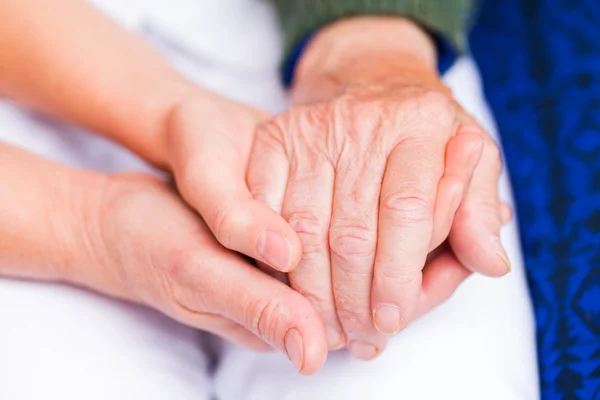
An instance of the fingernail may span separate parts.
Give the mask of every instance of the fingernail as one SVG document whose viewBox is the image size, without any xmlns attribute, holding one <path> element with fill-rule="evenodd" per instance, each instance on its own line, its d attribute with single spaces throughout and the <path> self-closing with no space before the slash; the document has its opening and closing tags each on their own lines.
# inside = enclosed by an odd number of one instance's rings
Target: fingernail
<svg viewBox="0 0 600 400">
<path fill-rule="evenodd" d="M 457 187 L 453 196 L 452 205 L 452 215 L 455 215 L 459 207 L 463 197 L 463 186 L 462 184 Z"/>
<path fill-rule="evenodd" d="M 290 360 L 296 369 L 301 372 L 303 365 L 303 344 L 302 337 L 298 330 L 294 328 L 287 331 L 285 336 L 284 343 L 287 355 Z"/>
<path fill-rule="evenodd" d="M 491 239 L 495 242 L 496 248 L 497 246 L 496 254 L 502 261 L 506 268 L 506 273 L 509 273 L 511 270 L 511 264 L 506 253 L 499 237 L 495 236 Z"/>
<path fill-rule="evenodd" d="M 374 310 L 373 315 L 373 319 L 375 327 L 379 332 L 388 335 L 393 335 L 397 333 L 401 330 L 403 321 L 401 317 L 399 308 L 393 305 L 380 305 Z"/>
<path fill-rule="evenodd" d="M 373 359 L 379 355 L 379 350 L 373 345 L 369 343 L 358 341 L 352 341 L 349 345 L 349 350 L 352 355 L 356 358 L 361 360 L 368 361 Z"/>
<path fill-rule="evenodd" d="M 344 339 L 342 335 L 339 331 L 338 329 L 328 326 L 326 329 L 327 340 L 328 342 L 328 346 L 330 350 L 336 350 L 342 348 L 344 345 Z"/>
<path fill-rule="evenodd" d="M 291 267 L 291 258 L 292 248 L 291 244 L 287 239 L 275 232 L 270 230 L 266 230 L 259 236 L 257 243 L 257 251 L 264 261 L 272 267 L 280 271 L 289 271 Z"/>
</svg>

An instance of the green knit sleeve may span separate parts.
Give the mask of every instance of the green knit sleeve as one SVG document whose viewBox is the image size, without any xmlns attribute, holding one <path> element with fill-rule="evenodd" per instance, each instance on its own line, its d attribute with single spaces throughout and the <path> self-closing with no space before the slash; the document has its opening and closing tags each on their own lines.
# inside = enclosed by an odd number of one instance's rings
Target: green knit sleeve
<svg viewBox="0 0 600 400">
<path fill-rule="evenodd" d="M 284 33 L 285 54 L 287 56 L 294 45 L 308 34 L 334 21 L 342 18 L 360 15 L 397 15 L 410 19 L 450 42 L 460 52 L 465 51 L 467 45 L 466 34 L 471 15 L 474 10 L 476 0 L 269 0 L 276 6 Z"/>
</svg>

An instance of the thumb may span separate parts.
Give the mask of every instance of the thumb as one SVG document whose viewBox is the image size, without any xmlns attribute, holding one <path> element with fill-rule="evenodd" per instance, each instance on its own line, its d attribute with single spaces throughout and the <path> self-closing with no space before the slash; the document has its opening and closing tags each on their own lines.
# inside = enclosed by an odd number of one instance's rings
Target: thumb
<svg viewBox="0 0 600 400">
<path fill-rule="evenodd" d="M 286 354 L 297 370 L 305 375 L 317 372 L 323 365 L 327 356 L 327 343 L 324 325 L 319 315 L 308 300 L 287 286 L 250 265 L 239 256 L 224 249 L 215 243 L 212 249 L 205 246 L 190 257 L 186 257 L 176 278 L 177 287 L 184 288 L 183 302 L 186 304 L 185 309 L 207 310 L 237 323 L 274 348 Z M 205 319 L 205 313 L 197 313 Z"/>
<path fill-rule="evenodd" d="M 211 131 L 210 134 L 194 139 L 193 147 L 185 150 L 188 160 L 178 162 L 183 166 L 175 170 L 175 178 L 182 197 L 201 215 L 219 242 L 225 247 L 260 261 L 279 271 L 288 272 L 299 263 L 302 252 L 300 238 L 281 216 L 265 204 L 253 198 L 246 184 L 246 164 L 251 144 L 251 137 L 240 138 L 236 143 L 226 134 Z M 240 135 L 253 136 L 240 131 Z"/>
</svg>

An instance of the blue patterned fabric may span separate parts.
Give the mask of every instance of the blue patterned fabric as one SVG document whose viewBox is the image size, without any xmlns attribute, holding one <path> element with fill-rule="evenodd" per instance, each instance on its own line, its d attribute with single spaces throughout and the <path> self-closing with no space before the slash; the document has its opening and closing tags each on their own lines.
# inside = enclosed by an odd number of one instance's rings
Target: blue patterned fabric
<svg viewBox="0 0 600 400">
<path fill-rule="evenodd" d="M 567 399 L 600 400 L 600 0 L 487 0 L 482 7 L 480 18 L 471 38 L 472 51 L 481 69 L 486 95 L 498 122 L 513 183 L 520 220 L 523 249 L 538 327 L 538 347 L 543 399 Z"/>
</svg>

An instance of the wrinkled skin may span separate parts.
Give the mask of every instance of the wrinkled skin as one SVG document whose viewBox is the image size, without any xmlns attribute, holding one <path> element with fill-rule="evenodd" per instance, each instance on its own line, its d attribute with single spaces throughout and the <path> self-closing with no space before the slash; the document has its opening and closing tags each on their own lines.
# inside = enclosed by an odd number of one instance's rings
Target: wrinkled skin
<svg viewBox="0 0 600 400">
<path fill-rule="evenodd" d="M 302 241 L 303 255 L 298 267 L 289 274 L 290 285 L 311 300 L 326 322 L 330 349 L 348 345 L 355 357 L 370 360 L 384 349 L 388 336 L 398 332 L 419 315 L 448 298 L 472 271 L 503 276 L 508 267 L 502 247 L 493 239 L 499 234 L 501 209 L 496 187 L 501 169 L 497 147 L 476 123 L 455 104 L 447 91 L 433 86 L 392 84 L 349 86 L 332 98 L 295 106 L 259 128 L 248 172 L 248 181 L 252 194 L 282 215 L 298 233 Z M 458 260 L 448 246 L 425 266 L 427 255 L 445 241 L 448 234 Z M 491 218 L 492 233 L 487 233 L 480 212 Z M 472 177 L 475 184 L 469 192 Z"/>
<path fill-rule="evenodd" d="M 221 245 L 257 260 L 267 270 L 288 273 L 291 286 L 312 301 L 326 323 L 329 349 L 347 346 L 357 358 L 372 359 L 384 349 L 389 335 L 397 333 L 418 316 L 448 298 L 472 271 L 500 277 L 510 269 L 498 237 L 502 221 L 502 206 L 498 197 L 497 186 L 501 165 L 498 147 L 472 118 L 457 105 L 425 57 L 394 53 L 386 49 L 359 48 L 338 52 L 351 60 L 340 64 L 325 53 L 312 57 L 315 68 L 302 67 L 293 91 L 294 107 L 267 121 L 266 114 L 214 96 L 190 97 L 175 109 L 168 120 L 167 157 L 182 197 L 200 214 Z M 355 33 L 369 27 L 386 35 L 399 21 L 361 21 L 358 29 L 351 20 L 347 23 Z M 349 37 L 343 27 L 336 38 Z M 413 34 L 423 36 L 419 28 L 411 27 Z M 428 45 L 417 40 L 418 49 Z"/>
<path fill-rule="evenodd" d="M 209 102 L 202 98 L 190 98 L 171 115 L 169 145 L 174 173 L 181 195 L 201 215 L 219 242 L 227 248 L 245 254 L 284 274 L 299 266 L 289 277 L 292 287 L 310 299 L 326 323 L 329 349 L 348 345 L 355 356 L 370 360 L 384 349 L 388 335 L 398 332 L 419 315 L 448 298 L 471 271 L 497 276 L 507 272 L 500 245 L 490 238 L 498 235 L 501 223 L 496 185 L 501 167 L 496 144 L 452 100 L 448 92 L 436 87 L 395 84 L 388 86 L 350 86 L 330 100 L 317 99 L 294 107 L 264 124 L 266 114 L 222 99 Z M 423 269 L 427 255 L 449 236 L 451 245 Z M 373 314 L 377 305 L 392 305 L 382 310 L 374 321 Z M 389 312 L 400 310 L 399 319 Z M 470 188 L 472 177 L 476 185 Z"/>
</svg>

